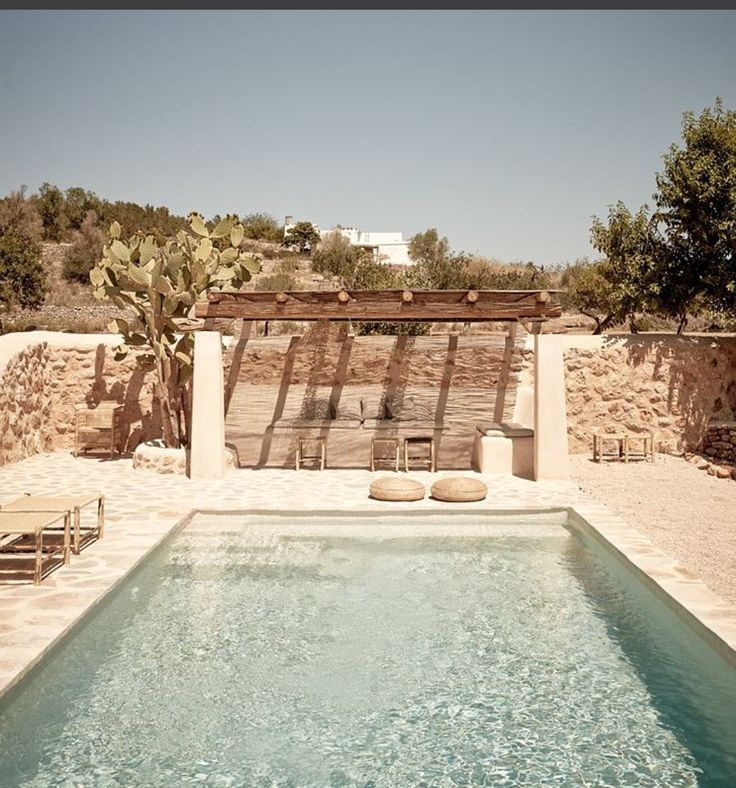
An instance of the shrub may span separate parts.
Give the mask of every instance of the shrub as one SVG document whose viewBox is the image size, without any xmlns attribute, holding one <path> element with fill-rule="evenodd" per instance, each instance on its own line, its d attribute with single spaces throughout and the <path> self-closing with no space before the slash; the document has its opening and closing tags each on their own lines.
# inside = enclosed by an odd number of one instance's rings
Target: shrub
<svg viewBox="0 0 736 788">
<path fill-rule="evenodd" d="M 0 237 L 11 232 L 27 243 L 33 245 L 39 244 L 43 237 L 43 225 L 36 204 L 25 196 L 25 187 L 13 192 L 0 200 Z"/>
<path fill-rule="evenodd" d="M 44 240 L 60 242 L 64 237 L 67 229 L 67 221 L 64 206 L 64 194 L 58 187 L 46 182 L 40 188 L 34 199 L 42 222 Z"/>
<path fill-rule="evenodd" d="M 336 277 L 342 285 L 352 281 L 355 275 L 356 269 L 362 250 L 351 245 L 349 240 L 342 235 L 339 230 L 333 230 L 322 239 L 312 256 L 311 268 L 314 273 L 327 274 Z"/>
<path fill-rule="evenodd" d="M 0 312 L 14 306 L 29 308 L 40 306 L 44 298 L 45 275 L 40 260 L 40 250 L 38 245 L 30 243 L 13 229 L 0 236 Z M 0 322 L 0 334 L 3 326 Z"/>
<path fill-rule="evenodd" d="M 99 214 L 101 202 L 94 193 L 78 186 L 66 189 L 64 200 L 64 212 L 69 229 L 73 231 L 80 230 L 88 215 L 92 210 L 95 214 L 96 218 Z"/>
<path fill-rule="evenodd" d="M 296 279 L 286 272 L 282 271 L 260 277 L 255 283 L 254 289 L 260 291 L 288 291 L 298 289 L 298 283 Z"/>
<path fill-rule="evenodd" d="M 408 279 L 411 275 L 411 269 L 405 270 L 398 270 L 364 252 L 359 255 L 352 281 L 346 285 L 352 289 L 401 289 L 410 286 Z M 429 334 L 430 328 L 429 323 L 357 322 L 354 325 L 357 335 L 401 335 L 420 336 Z"/>
<path fill-rule="evenodd" d="M 94 211 L 89 211 L 86 216 L 79 230 L 75 232 L 73 242 L 64 255 L 62 266 L 63 277 L 69 281 L 89 283 L 89 274 L 92 269 L 102 257 L 102 251 L 106 238 L 105 233 L 97 226 L 97 217 Z"/>
<path fill-rule="evenodd" d="M 262 240 L 280 244 L 283 239 L 283 228 L 272 215 L 265 213 L 254 213 L 244 216 L 241 220 L 246 238 L 256 240 Z"/>
</svg>

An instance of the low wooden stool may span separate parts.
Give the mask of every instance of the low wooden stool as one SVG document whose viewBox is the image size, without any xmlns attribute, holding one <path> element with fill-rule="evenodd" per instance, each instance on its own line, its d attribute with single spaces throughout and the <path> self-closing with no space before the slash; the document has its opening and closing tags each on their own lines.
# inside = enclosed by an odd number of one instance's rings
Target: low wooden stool
<svg viewBox="0 0 736 788">
<path fill-rule="evenodd" d="M 296 470 L 300 470 L 304 460 L 319 460 L 320 466 L 320 470 L 324 470 L 326 466 L 326 445 L 324 437 L 310 438 L 299 437 L 297 444 L 295 464 Z M 305 452 L 305 446 L 311 444 L 316 444 L 318 450 L 316 454 L 310 454 Z"/>
<path fill-rule="evenodd" d="M 632 433 L 627 434 L 627 457 L 635 459 L 643 459 L 652 463 L 655 461 L 654 444 L 655 434 L 652 430 L 651 432 L 638 434 Z M 641 443 L 641 448 L 637 450 L 636 445 L 637 440 Z M 634 444 L 633 451 L 630 445 Z"/>
<path fill-rule="evenodd" d="M 394 464 L 397 472 L 399 471 L 399 463 L 400 447 L 398 438 L 372 438 L 371 443 L 371 457 L 370 468 L 373 473 L 376 469 L 376 464 L 380 462 L 390 462 Z M 391 454 L 378 454 L 377 449 L 381 446 L 386 447 Z"/>
<path fill-rule="evenodd" d="M 605 459 L 612 459 L 628 461 L 628 436 L 624 433 L 609 433 L 593 432 L 593 461 L 600 462 Z M 615 446 L 613 450 L 605 451 L 605 442 L 614 442 Z"/>
<path fill-rule="evenodd" d="M 436 468 L 435 455 L 435 445 L 434 438 L 430 436 L 412 436 L 404 439 L 404 470 L 409 472 L 409 465 L 410 459 L 415 460 L 419 460 L 424 465 L 428 465 L 431 471 L 435 472 Z M 424 446 L 428 448 L 428 458 L 410 457 L 409 452 L 410 446 Z"/>
</svg>

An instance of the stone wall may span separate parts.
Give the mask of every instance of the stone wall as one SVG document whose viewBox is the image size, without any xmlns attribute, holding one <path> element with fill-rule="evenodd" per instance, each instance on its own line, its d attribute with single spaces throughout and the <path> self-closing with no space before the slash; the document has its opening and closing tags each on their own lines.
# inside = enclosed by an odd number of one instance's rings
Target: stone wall
<svg viewBox="0 0 736 788">
<path fill-rule="evenodd" d="M 114 400 L 123 404 L 123 433 L 120 437 L 120 448 L 130 452 L 140 442 L 160 435 L 158 420 L 152 413 L 152 375 L 131 357 L 122 362 L 115 361 L 113 354 L 117 338 L 106 335 L 70 335 L 51 332 L 34 332 L 0 337 L 0 465 L 16 461 L 37 453 L 74 447 L 74 405 L 87 402 L 91 407 L 103 400 Z"/>
<path fill-rule="evenodd" d="M 728 463 L 736 463 L 736 422 L 726 422 L 711 425 L 708 429 L 702 444 L 702 452 L 709 457 L 721 461 Z"/>
<path fill-rule="evenodd" d="M 49 402 L 49 425 L 53 448 L 73 448 L 75 428 L 75 403 L 87 403 L 91 408 L 103 400 L 113 400 L 123 405 L 122 430 L 119 449 L 131 452 L 140 442 L 160 436 L 160 421 L 152 411 L 153 373 L 140 365 L 131 354 L 125 361 L 116 361 L 113 356 L 113 348 L 101 342 L 95 348 L 80 348 L 72 344 L 50 348 L 46 373 L 46 391 Z"/>
<path fill-rule="evenodd" d="M 45 386 L 45 372 L 48 364 L 49 350 L 46 343 L 38 343 L 22 349 L 11 356 L 7 364 L 0 373 L 0 465 L 17 461 L 34 454 L 50 450 L 53 444 L 48 426 L 50 419 L 50 403 Z"/>
<path fill-rule="evenodd" d="M 516 342 L 505 342 L 503 335 L 410 337 L 346 337 L 334 327 L 326 337 L 255 339 L 241 337 L 224 356 L 228 429 L 233 442 L 252 442 L 250 462 L 261 462 L 266 428 L 277 416 L 298 415 L 305 402 L 319 390 L 327 391 L 332 400 L 370 394 L 379 398 L 415 397 L 428 400 L 459 441 L 446 443 L 460 457 L 477 421 L 520 420 L 531 425 L 530 417 L 519 419 L 519 402 L 526 403 L 533 388 L 531 338 L 521 334 Z M 660 449 L 672 451 L 700 450 L 710 425 L 736 420 L 736 337 L 604 336 L 559 335 L 565 358 L 569 451 L 590 452 L 592 430 L 658 431 Z M 74 404 L 112 399 L 124 404 L 124 448 L 131 452 L 139 442 L 160 436 L 159 424 L 152 410 L 152 375 L 132 358 L 116 363 L 112 352 L 119 339 L 111 335 L 76 335 L 48 332 L 0 336 L 0 464 L 17 461 L 35 453 L 74 446 Z"/>
<path fill-rule="evenodd" d="M 566 337 L 565 361 L 569 447 L 572 453 L 590 452 L 592 430 L 614 431 L 622 429 L 636 433 L 656 430 L 660 450 L 674 452 L 699 448 L 711 422 L 732 420 L 736 411 L 736 339 L 730 337 L 688 336 L 684 337 L 644 335 L 615 337 Z"/>
</svg>

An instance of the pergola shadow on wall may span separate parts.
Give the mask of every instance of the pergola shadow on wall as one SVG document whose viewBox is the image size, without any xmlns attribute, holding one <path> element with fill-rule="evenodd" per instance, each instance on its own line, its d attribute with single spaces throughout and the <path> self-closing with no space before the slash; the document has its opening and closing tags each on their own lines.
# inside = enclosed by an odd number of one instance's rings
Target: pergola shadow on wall
<svg viewBox="0 0 736 788">
<path fill-rule="evenodd" d="M 193 394 L 193 415 L 190 475 L 199 478 L 220 478 L 225 472 L 225 435 L 224 430 L 225 396 L 220 335 L 214 328 L 217 319 L 253 321 L 261 320 L 449 323 L 520 322 L 528 324 L 535 336 L 535 478 L 567 476 L 553 458 L 549 464 L 549 473 L 545 472 L 545 453 L 536 451 L 548 432 L 539 417 L 539 402 L 544 401 L 543 413 L 551 414 L 562 406 L 562 417 L 565 434 L 565 460 L 567 456 L 564 411 L 564 382 L 561 351 L 558 359 L 546 358 L 541 366 L 540 332 L 544 321 L 562 315 L 557 291 L 541 290 L 342 290 L 337 291 L 210 292 L 206 301 L 195 305 L 195 317 L 204 320 L 204 330 L 196 331 Z M 548 378 L 556 390 L 543 395 Z"/>
</svg>

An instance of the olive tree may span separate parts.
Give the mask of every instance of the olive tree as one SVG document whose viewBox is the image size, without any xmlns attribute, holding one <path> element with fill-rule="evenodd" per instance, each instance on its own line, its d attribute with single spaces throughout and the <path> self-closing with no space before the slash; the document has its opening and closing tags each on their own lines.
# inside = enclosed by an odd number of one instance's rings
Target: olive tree
<svg viewBox="0 0 736 788">
<path fill-rule="evenodd" d="M 591 232 L 592 245 L 605 257 L 596 271 L 605 278 L 608 309 L 616 323 L 628 321 L 632 334 L 637 331 L 636 319 L 637 313 L 651 310 L 655 293 L 652 283 L 655 252 L 647 206 L 643 206 L 634 214 L 620 201 L 609 208 L 607 221 L 594 217 Z"/>
<path fill-rule="evenodd" d="M 687 311 L 704 301 L 712 308 L 733 311 L 736 307 L 736 113 L 723 107 L 722 101 L 717 99 L 713 108 L 707 108 L 698 116 L 691 112 L 684 113 L 682 127 L 682 145 L 673 144 L 664 157 L 664 170 L 657 175 L 656 212 L 654 218 L 660 231 L 662 244 L 658 262 L 657 280 L 661 285 L 663 306 L 672 314 L 686 319 Z"/>
</svg>

